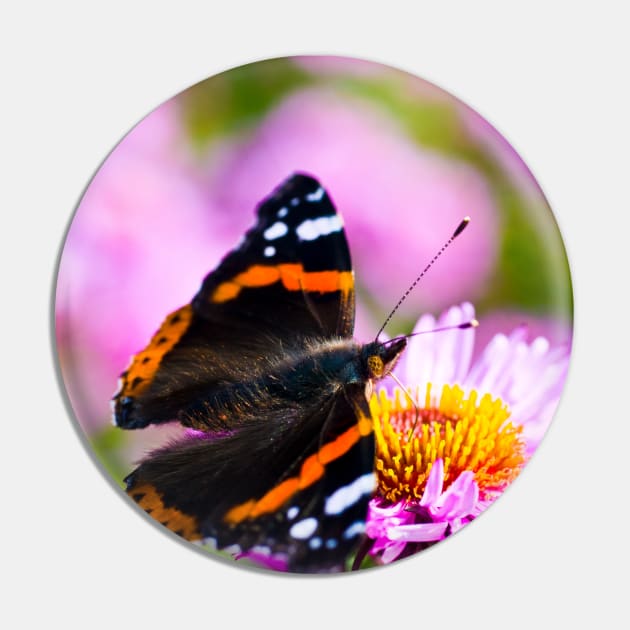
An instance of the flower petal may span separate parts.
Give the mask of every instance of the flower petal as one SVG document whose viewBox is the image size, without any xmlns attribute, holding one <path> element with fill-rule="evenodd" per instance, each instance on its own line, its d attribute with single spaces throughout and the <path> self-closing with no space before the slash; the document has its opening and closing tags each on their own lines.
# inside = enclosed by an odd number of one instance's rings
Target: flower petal
<svg viewBox="0 0 630 630">
<path fill-rule="evenodd" d="M 453 379 L 453 383 L 462 383 L 470 368 L 475 340 L 475 328 L 470 328 L 465 330 L 457 330 L 457 342 L 454 349 L 455 369 Z M 475 318 L 475 307 L 470 303 L 466 302 L 461 304 L 459 311 L 459 320 L 455 324 L 469 322 Z"/>
<path fill-rule="evenodd" d="M 462 330 L 455 328 L 451 330 L 435 333 L 436 356 L 430 380 L 437 388 L 441 388 L 446 383 L 452 384 L 457 381 L 458 363 L 460 359 L 460 349 L 465 338 L 469 338 L 469 344 L 474 343 L 474 329 Z M 460 325 L 465 319 L 462 308 L 454 305 L 438 319 L 437 328 L 441 328 Z M 469 366 L 467 364 L 464 375 L 467 371 Z M 469 349 L 472 353 L 472 344 Z"/>
<path fill-rule="evenodd" d="M 425 523 L 409 525 L 404 525 L 388 529 L 387 534 L 391 541 L 420 542 L 428 542 L 440 540 L 443 536 L 449 523 L 445 522 L 437 522 L 435 523 Z"/>
<path fill-rule="evenodd" d="M 432 504 L 439 499 L 443 486 L 443 476 L 444 472 L 443 461 L 440 457 L 433 463 L 425 488 L 423 495 L 420 501 L 420 506 L 424 507 Z"/>
<path fill-rule="evenodd" d="M 458 477 L 446 490 L 433 505 L 429 508 L 432 516 L 441 520 L 449 521 L 467 516 L 472 512 L 479 496 L 479 490 L 477 484 L 474 479 L 474 474 L 470 471 L 464 471 Z"/>
<path fill-rule="evenodd" d="M 405 384 L 409 384 L 413 383 L 417 384 L 429 382 L 433 373 L 434 363 L 437 359 L 436 350 L 435 335 L 429 334 L 414 336 L 408 345 L 403 357 L 404 361 L 401 365 L 404 371 L 401 373 L 402 379 Z M 429 314 L 424 314 L 417 322 L 412 332 L 415 333 L 434 329 L 436 326 L 435 318 Z"/>
<path fill-rule="evenodd" d="M 382 562 L 386 564 L 391 562 L 397 558 L 403 551 L 406 545 L 406 542 L 402 541 L 401 542 L 391 543 L 385 548 L 381 557 Z"/>
</svg>

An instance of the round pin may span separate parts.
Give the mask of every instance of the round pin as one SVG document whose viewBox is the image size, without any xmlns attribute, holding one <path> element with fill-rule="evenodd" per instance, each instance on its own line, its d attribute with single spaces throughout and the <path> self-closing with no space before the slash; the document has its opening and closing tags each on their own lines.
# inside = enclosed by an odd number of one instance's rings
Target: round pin
<svg viewBox="0 0 630 630">
<path fill-rule="evenodd" d="M 55 306 L 57 353 L 68 401 L 92 453 L 133 509 L 200 552 L 244 567 L 296 573 L 325 573 L 362 570 L 401 561 L 441 542 L 465 528 L 484 527 L 476 522 L 518 477 L 541 442 L 557 408 L 568 369 L 572 332 L 572 282 L 562 238 L 547 200 L 525 162 L 493 126 L 463 102 L 427 81 L 382 64 L 343 57 L 308 56 L 273 59 L 238 67 L 200 82 L 157 107 L 124 136 L 101 165 L 80 199 L 64 243 L 58 271 Z"/>
</svg>

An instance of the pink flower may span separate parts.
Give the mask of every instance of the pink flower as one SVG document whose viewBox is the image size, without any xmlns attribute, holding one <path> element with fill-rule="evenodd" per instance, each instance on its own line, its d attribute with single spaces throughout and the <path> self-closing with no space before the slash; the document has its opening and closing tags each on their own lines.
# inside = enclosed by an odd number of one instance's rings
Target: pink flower
<svg viewBox="0 0 630 630">
<path fill-rule="evenodd" d="M 483 325 L 475 330 L 475 341 L 472 360 L 474 362 L 478 359 L 484 349 L 490 342 L 497 331 L 512 331 L 518 329 L 526 329 L 528 339 L 534 339 L 542 337 L 548 340 L 551 346 L 568 349 L 571 345 L 572 337 L 572 331 L 569 321 L 563 317 L 545 316 L 530 314 L 525 314 L 521 311 L 502 309 L 483 314 Z"/>
<path fill-rule="evenodd" d="M 366 532 L 375 542 L 369 553 L 373 555 L 380 555 L 380 560 L 384 563 L 389 563 L 399 557 L 410 543 L 435 543 L 461 528 L 474 513 L 479 497 L 479 489 L 474 479 L 474 474 L 469 471 L 462 472 L 453 484 L 443 491 L 444 472 L 443 459 L 437 459 L 432 466 L 423 496 L 418 503 L 408 503 L 403 500 L 390 506 L 377 497 L 370 502 Z"/>
<path fill-rule="evenodd" d="M 435 391 L 439 391 L 444 384 L 457 384 L 467 391 L 476 390 L 480 394 L 489 393 L 500 398 L 508 405 L 512 422 L 521 426 L 529 455 L 535 450 L 549 425 L 559 401 L 568 370 L 570 353 L 568 328 L 565 333 L 556 333 L 566 342 L 553 347 L 545 337 L 539 336 L 530 341 L 526 317 L 520 316 L 522 324 L 507 334 L 502 333 L 494 334 L 485 346 L 475 352 L 476 336 L 487 325 L 485 316 L 477 328 L 420 335 L 412 338 L 395 372 L 403 383 L 423 386 L 430 381 Z M 474 307 L 468 302 L 447 310 L 437 319 L 430 315 L 424 315 L 418 320 L 413 332 L 427 331 L 472 320 L 475 316 Z M 549 330 L 559 329 L 559 324 L 548 323 Z"/>
<path fill-rule="evenodd" d="M 376 446 L 375 469 L 379 489 L 369 508 L 366 534 L 375 541 L 369 552 L 383 564 L 416 552 L 441 540 L 475 518 L 500 496 L 520 472 L 539 443 L 548 426 L 560 396 L 568 367 L 569 349 L 562 346 L 552 347 L 543 336 L 528 342 L 526 329 L 521 326 L 508 335 L 495 334 L 477 359 L 473 360 L 476 330 L 455 328 L 474 319 L 474 308 L 469 302 L 450 308 L 437 319 L 430 315 L 422 316 L 414 329 L 415 333 L 449 327 L 454 329 L 410 337 L 407 350 L 394 372 L 407 391 L 406 395 L 397 387 L 390 393 L 383 388 L 371 401 Z M 415 408 L 407 399 L 415 396 Z"/>
</svg>

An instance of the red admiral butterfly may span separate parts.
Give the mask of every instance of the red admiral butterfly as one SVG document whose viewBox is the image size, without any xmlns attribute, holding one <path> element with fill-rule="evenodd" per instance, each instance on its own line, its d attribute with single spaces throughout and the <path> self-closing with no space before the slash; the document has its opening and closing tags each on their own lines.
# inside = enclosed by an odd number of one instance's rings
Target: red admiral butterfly
<svg viewBox="0 0 630 630">
<path fill-rule="evenodd" d="M 207 276 L 192 302 L 169 315 L 144 351 L 138 353 L 121 377 L 121 386 L 113 401 L 115 425 L 128 430 L 175 420 L 200 432 L 153 452 L 126 478 L 127 492 L 145 511 L 172 531 L 189 540 L 214 540 L 216 547 L 283 559 L 290 572 L 340 571 L 361 542 L 368 504 L 375 489 L 373 427 L 365 390 L 388 373 L 406 345 L 405 337 L 362 345 L 352 339 L 354 320 L 354 278 L 342 220 L 323 187 L 310 176 L 296 173 L 257 206 L 257 224 L 245 234 L 244 240 Z"/>
</svg>

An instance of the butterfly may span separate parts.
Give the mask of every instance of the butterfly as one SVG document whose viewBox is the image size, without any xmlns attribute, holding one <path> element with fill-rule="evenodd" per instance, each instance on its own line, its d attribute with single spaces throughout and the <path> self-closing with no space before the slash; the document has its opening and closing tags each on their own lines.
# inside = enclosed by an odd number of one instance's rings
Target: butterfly
<svg viewBox="0 0 630 630">
<path fill-rule="evenodd" d="M 187 540 L 209 542 L 232 553 L 279 563 L 287 571 L 309 573 L 343 571 L 364 536 L 368 503 L 375 490 L 374 443 L 368 396 L 374 383 L 389 373 L 407 344 L 404 337 L 362 344 L 353 339 L 355 304 L 354 275 L 342 220 L 324 187 L 312 176 L 298 172 L 287 179 L 256 207 L 256 223 L 205 279 L 191 302 L 168 315 L 145 349 L 134 356 L 112 401 L 114 424 L 126 430 L 174 421 L 196 431 L 147 455 L 125 480 L 128 495 L 156 520 Z"/>
</svg>

